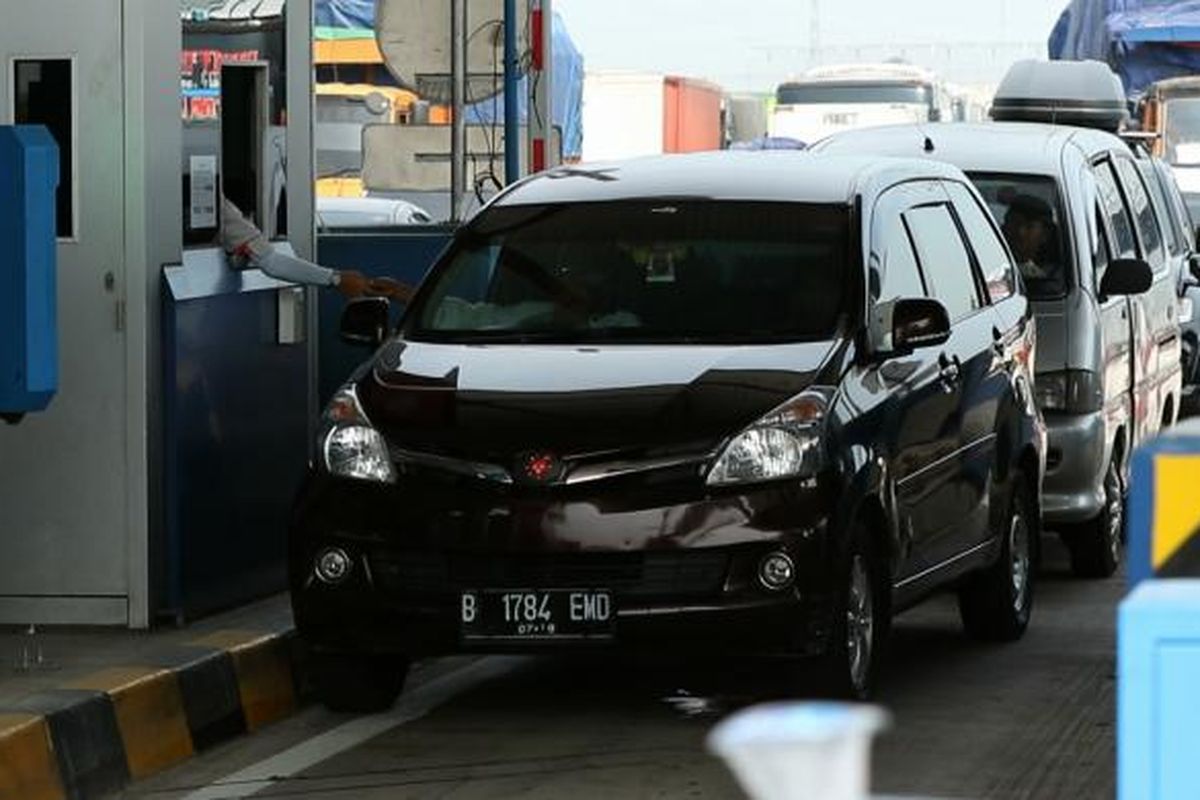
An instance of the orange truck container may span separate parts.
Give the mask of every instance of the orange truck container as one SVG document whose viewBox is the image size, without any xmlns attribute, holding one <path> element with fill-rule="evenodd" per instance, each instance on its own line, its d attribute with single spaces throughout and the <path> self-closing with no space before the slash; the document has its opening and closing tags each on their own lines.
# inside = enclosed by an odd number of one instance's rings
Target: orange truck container
<svg viewBox="0 0 1200 800">
<path fill-rule="evenodd" d="M 663 153 L 681 153 L 716 150 L 722 147 L 722 92 L 719 87 L 702 81 L 680 77 L 669 76 L 664 79 L 664 108 Z"/>
</svg>

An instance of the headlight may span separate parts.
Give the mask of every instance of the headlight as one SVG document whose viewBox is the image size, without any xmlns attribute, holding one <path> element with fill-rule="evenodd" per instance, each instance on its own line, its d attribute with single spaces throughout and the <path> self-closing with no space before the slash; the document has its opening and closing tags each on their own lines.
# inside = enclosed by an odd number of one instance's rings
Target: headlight
<svg viewBox="0 0 1200 800">
<path fill-rule="evenodd" d="M 821 439 L 822 427 L 833 393 L 833 388 L 821 387 L 808 390 L 780 408 L 772 412 L 732 439 L 726 446 L 708 474 L 707 483 L 712 486 L 719 486 L 815 475 L 824 466 L 824 454 Z"/>
<path fill-rule="evenodd" d="M 1072 413 L 1087 413 L 1097 411 L 1103 406 L 1103 388 L 1098 373 L 1080 370 L 1068 370 L 1059 372 L 1037 374 L 1035 378 L 1035 388 L 1039 406 L 1045 411 L 1062 411 Z"/>
<path fill-rule="evenodd" d="M 323 466 L 331 475 L 384 483 L 395 483 L 396 472 L 384 437 L 373 427 L 363 412 L 352 387 L 345 387 L 336 394 L 325 412 L 322 428 L 322 450 Z"/>
</svg>

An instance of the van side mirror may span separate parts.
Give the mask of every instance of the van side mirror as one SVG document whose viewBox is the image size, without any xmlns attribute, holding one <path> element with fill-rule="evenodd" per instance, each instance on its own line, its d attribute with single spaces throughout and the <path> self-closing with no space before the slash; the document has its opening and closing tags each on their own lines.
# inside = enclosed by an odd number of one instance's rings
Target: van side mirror
<svg viewBox="0 0 1200 800">
<path fill-rule="evenodd" d="M 1100 284 L 1099 291 L 1101 296 L 1106 297 L 1120 295 L 1135 295 L 1145 293 L 1153 283 L 1153 272 L 1148 263 L 1140 259 L 1117 259 L 1109 263 Z"/>
<path fill-rule="evenodd" d="M 1191 277 L 1200 283 L 1200 252 L 1190 254 L 1188 261 L 1188 267 Z"/>
<path fill-rule="evenodd" d="M 908 298 L 895 301 L 892 313 L 892 347 L 898 352 L 910 352 L 916 349 L 935 346 L 945 343 L 950 338 L 951 328 L 947 310 L 939 301 L 926 298 Z"/>
<path fill-rule="evenodd" d="M 340 334 L 342 339 L 348 343 L 378 347 L 387 337 L 389 326 L 390 303 L 387 299 L 375 297 L 353 299 L 343 309 L 340 320 Z"/>
</svg>

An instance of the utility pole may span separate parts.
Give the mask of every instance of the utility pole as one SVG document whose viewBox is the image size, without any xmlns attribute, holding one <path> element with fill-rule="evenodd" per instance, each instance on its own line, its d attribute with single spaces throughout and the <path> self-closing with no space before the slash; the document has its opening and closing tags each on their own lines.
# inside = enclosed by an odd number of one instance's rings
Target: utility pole
<svg viewBox="0 0 1200 800">
<path fill-rule="evenodd" d="M 504 0 L 504 103 L 505 115 L 504 126 L 505 170 L 505 184 L 515 183 L 520 177 L 520 151 L 521 143 L 519 139 L 520 125 L 518 92 L 519 88 L 519 55 L 517 51 L 518 31 L 522 21 L 517 19 L 517 0 Z"/>
<path fill-rule="evenodd" d="M 552 95 L 551 86 L 553 72 L 552 65 L 552 0 L 531 0 L 530 6 L 531 12 L 530 28 L 532 57 L 529 73 L 529 117 L 528 124 L 530 151 L 530 173 L 537 173 L 553 165 L 550 160 L 549 144 L 553 123 Z"/>
<path fill-rule="evenodd" d="M 467 70 L 466 63 L 467 31 L 467 0 L 451 0 L 451 64 L 452 80 L 451 95 L 452 117 L 451 170 L 451 223 L 461 222 L 466 189 L 466 164 L 467 154 L 465 110 Z"/>
</svg>

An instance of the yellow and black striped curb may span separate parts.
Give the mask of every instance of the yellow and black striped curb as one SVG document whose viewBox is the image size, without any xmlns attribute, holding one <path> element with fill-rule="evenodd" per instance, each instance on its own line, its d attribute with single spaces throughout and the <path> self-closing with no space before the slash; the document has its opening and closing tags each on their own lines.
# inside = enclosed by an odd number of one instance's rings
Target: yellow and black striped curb
<svg viewBox="0 0 1200 800">
<path fill-rule="evenodd" d="M 0 709 L 0 800 L 93 800 L 185 760 L 198 752 L 293 714 L 301 696 L 300 646 L 293 631 L 263 632 L 229 630 L 214 632 L 188 644 L 143 659 L 146 663 L 110 668 L 69 682 L 60 688 L 28 696 L 14 706 Z"/>
</svg>

